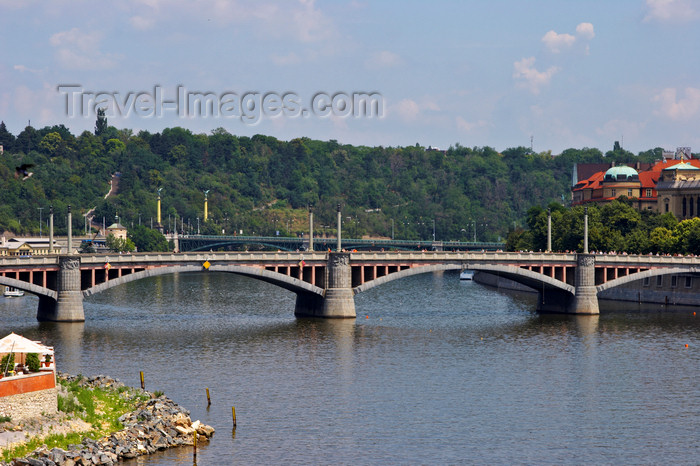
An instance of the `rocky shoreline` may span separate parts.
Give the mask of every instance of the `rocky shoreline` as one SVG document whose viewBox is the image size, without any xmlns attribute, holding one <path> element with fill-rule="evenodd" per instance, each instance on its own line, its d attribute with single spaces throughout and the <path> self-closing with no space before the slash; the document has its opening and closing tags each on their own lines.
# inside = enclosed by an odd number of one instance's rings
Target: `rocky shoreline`
<svg viewBox="0 0 700 466">
<path fill-rule="evenodd" d="M 133 411 L 122 415 L 118 420 L 124 424 L 124 429 L 97 440 L 86 438 L 79 445 L 70 445 L 68 450 L 57 448 L 49 449 L 45 446 L 40 447 L 25 457 L 13 459 L 10 463 L 1 463 L 12 465 L 51 466 L 55 465 L 66 466 L 82 465 L 86 466 L 99 465 L 114 465 L 121 460 L 149 454 L 172 447 L 187 445 L 193 445 L 195 432 L 197 436 L 197 442 L 206 441 L 213 435 L 214 429 L 197 421 L 192 422 L 188 411 L 163 395 L 156 397 L 151 392 L 142 391 L 152 398 L 142 403 Z M 61 375 L 67 381 L 77 381 L 87 387 L 109 389 L 118 389 L 124 386 L 121 382 L 106 376 L 87 377 L 83 378 Z"/>
</svg>

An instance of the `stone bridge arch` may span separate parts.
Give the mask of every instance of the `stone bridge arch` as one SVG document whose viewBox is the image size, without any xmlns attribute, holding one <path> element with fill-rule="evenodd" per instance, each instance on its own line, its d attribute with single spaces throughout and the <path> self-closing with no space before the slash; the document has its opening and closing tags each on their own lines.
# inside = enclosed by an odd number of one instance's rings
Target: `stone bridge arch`
<svg viewBox="0 0 700 466">
<path fill-rule="evenodd" d="M 0 285 L 10 286 L 37 296 L 50 298 L 57 299 L 57 292 L 31 283 L 7 277 L 0 277 Z"/>
<path fill-rule="evenodd" d="M 323 296 L 324 292 L 322 288 L 292 277 L 260 267 L 231 265 L 211 265 L 207 271 L 212 272 L 232 273 L 246 276 L 264 281 L 296 293 L 308 293 Z M 117 286 L 141 279 L 176 273 L 207 272 L 200 264 L 195 265 L 188 265 L 152 268 L 115 278 L 89 288 L 83 291 L 83 296 L 87 297 Z"/>
<path fill-rule="evenodd" d="M 434 265 L 429 265 L 413 267 L 390 273 L 386 275 L 373 279 L 353 288 L 353 293 L 356 294 L 366 291 L 380 285 L 399 279 L 419 274 L 438 271 L 455 270 L 460 270 L 466 268 L 460 264 L 438 264 Z"/>
<path fill-rule="evenodd" d="M 541 273 L 532 271 L 518 267 L 502 265 L 488 264 L 470 264 L 468 268 L 471 270 L 493 273 L 532 288 L 536 291 L 549 290 L 565 292 L 571 295 L 575 295 L 575 287 L 556 279 Z"/>
<path fill-rule="evenodd" d="M 611 280 L 595 287 L 598 293 L 602 292 L 608 289 L 623 285 L 635 281 L 658 276 L 667 275 L 683 274 L 686 275 L 690 274 L 695 275 L 700 275 L 700 271 L 695 267 L 670 267 L 666 268 L 661 268 L 649 269 L 644 271 L 638 272 Z"/>
</svg>

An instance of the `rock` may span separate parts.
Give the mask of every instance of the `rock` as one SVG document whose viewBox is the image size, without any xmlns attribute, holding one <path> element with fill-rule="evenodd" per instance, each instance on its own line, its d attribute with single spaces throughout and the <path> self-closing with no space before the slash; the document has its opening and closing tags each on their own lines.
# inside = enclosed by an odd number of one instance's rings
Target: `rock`
<svg viewBox="0 0 700 466">
<path fill-rule="evenodd" d="M 203 436 L 208 439 L 212 437 L 214 433 L 214 428 L 210 426 L 201 424 L 197 430 L 198 434 Z"/>
<path fill-rule="evenodd" d="M 185 445 L 192 445 L 194 432 L 198 433 L 203 440 L 207 440 L 214 434 L 214 429 L 197 421 L 192 422 L 189 411 L 163 396 L 157 398 L 153 397 L 140 405 L 133 411 L 123 415 L 118 419 L 124 426 L 123 430 L 112 434 L 99 440 L 85 438 L 80 445 L 69 445 L 69 452 L 56 448 L 49 450 L 44 446 L 39 448 L 26 457 L 13 460 L 12 465 L 45 466 L 57 465 L 64 466 L 113 465 L 121 459 L 129 459 L 171 447 Z M 114 389 L 125 386 L 120 382 L 103 375 L 88 378 L 66 375 L 59 373 L 58 377 L 70 381 L 76 381 L 82 386 Z M 149 393 L 141 390 L 135 390 L 139 393 Z"/>
</svg>

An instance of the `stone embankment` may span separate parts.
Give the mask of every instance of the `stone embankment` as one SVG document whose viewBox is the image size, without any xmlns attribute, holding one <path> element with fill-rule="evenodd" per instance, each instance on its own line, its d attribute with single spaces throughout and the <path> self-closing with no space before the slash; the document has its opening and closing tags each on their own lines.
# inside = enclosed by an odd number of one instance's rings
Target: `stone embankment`
<svg viewBox="0 0 700 466">
<path fill-rule="evenodd" d="M 86 437 L 80 445 L 70 445 L 68 451 L 58 448 L 49 449 L 45 446 L 40 447 L 26 457 L 13 459 L 9 464 L 39 466 L 49 465 L 70 466 L 112 465 L 123 459 L 128 459 L 176 446 L 193 445 L 195 432 L 197 433 L 197 442 L 206 441 L 213 435 L 214 429 L 197 421 L 191 422 L 189 411 L 181 407 L 165 396 L 155 397 L 151 394 L 152 398 L 140 404 L 134 411 L 122 415 L 119 419 L 125 428 L 96 441 Z M 66 376 L 67 381 L 78 380 L 87 386 L 103 388 L 118 388 L 124 384 L 108 377 L 100 376 L 81 379 Z"/>
</svg>

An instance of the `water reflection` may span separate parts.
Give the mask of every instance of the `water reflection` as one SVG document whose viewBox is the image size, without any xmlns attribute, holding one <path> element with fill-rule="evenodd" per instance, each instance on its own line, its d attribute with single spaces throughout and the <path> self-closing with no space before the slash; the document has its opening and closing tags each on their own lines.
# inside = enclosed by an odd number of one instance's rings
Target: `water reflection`
<svg viewBox="0 0 700 466">
<path fill-rule="evenodd" d="M 75 324 L 36 323 L 36 300 L 19 304 L 0 301 L 0 330 L 13 330 L 56 347 L 59 369 L 70 373 L 109 374 L 137 387 L 139 370 L 145 372 L 147 389 L 159 389 L 192 411 L 192 416 L 218 430 L 211 442 L 197 450 L 199 464 L 267 464 L 349 463 L 456 464 L 474 460 L 485 463 L 576 463 L 582 457 L 593 463 L 629 462 L 632 457 L 651 463 L 691 463 L 700 445 L 690 420 L 700 417 L 696 376 L 699 365 L 700 320 L 687 312 L 606 311 L 599 316 L 537 315 L 532 295 L 511 295 L 470 282 L 460 282 L 456 273 L 417 275 L 389 283 L 356 296 L 357 320 L 296 320 L 293 315 L 295 295 L 265 283 L 231 274 L 204 273 L 154 277 L 117 287 L 85 300 L 86 323 Z M 125 463 L 154 465 L 191 464 L 192 449 L 177 449 Z M 232 430 L 232 405 L 238 413 L 238 430 Z M 212 404 L 208 406 L 204 388 L 210 388 Z"/>
</svg>

